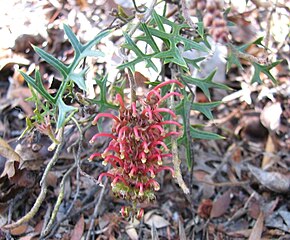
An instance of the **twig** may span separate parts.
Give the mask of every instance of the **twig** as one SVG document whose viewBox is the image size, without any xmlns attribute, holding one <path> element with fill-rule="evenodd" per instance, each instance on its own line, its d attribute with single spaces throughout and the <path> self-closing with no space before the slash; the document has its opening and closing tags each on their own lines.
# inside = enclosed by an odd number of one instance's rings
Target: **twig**
<svg viewBox="0 0 290 240">
<path fill-rule="evenodd" d="M 53 224 L 55 220 L 61 204 L 64 197 L 65 187 L 65 182 L 67 178 L 72 171 L 76 166 L 76 164 L 73 164 L 70 169 L 66 172 L 62 179 L 62 180 L 60 184 L 60 191 L 52 213 L 51 216 L 51 217 L 45 229 L 42 233 L 41 237 L 45 235 L 50 231 Z"/>
<path fill-rule="evenodd" d="M 217 183 L 211 182 L 200 180 L 195 180 L 198 182 L 213 186 L 218 187 L 233 186 L 242 186 L 250 183 L 249 182 L 249 181 L 233 182 L 223 182 Z"/>
<path fill-rule="evenodd" d="M 134 7 L 137 12 L 142 13 L 146 12 L 146 10 L 140 10 L 136 4 L 136 1 L 134 0 L 132 0 Z"/>
<path fill-rule="evenodd" d="M 185 19 L 185 20 L 191 28 L 196 29 L 196 24 L 194 24 L 190 17 L 188 10 L 188 9 L 187 5 L 186 0 L 182 0 L 180 1 L 181 3 L 181 8 L 183 15 L 183 16 Z"/>
<path fill-rule="evenodd" d="M 189 194 L 190 192 L 184 181 L 182 177 L 180 166 L 181 165 L 181 161 L 179 158 L 178 153 L 178 149 L 177 138 L 173 136 L 172 138 L 171 136 L 171 144 L 172 158 L 174 169 L 174 173 L 178 184 L 181 188 L 185 194 Z M 174 98 L 173 95 L 170 99 L 170 107 L 173 111 L 175 107 Z M 177 129 L 176 125 L 172 124 L 171 123 L 170 130 L 172 132 L 176 132 Z M 171 90 L 172 91 L 174 91 L 174 85 L 173 83 Z"/>
<path fill-rule="evenodd" d="M 42 228 L 41 232 L 41 236 L 46 227 L 48 222 L 49 222 L 50 217 L 52 209 L 52 205 L 50 203 L 47 205 L 47 209 L 45 214 Z"/>
<path fill-rule="evenodd" d="M 33 206 L 29 212 L 24 216 L 17 221 L 17 222 L 4 226 L 5 229 L 9 229 L 17 227 L 22 224 L 26 222 L 27 222 L 34 217 L 34 216 L 38 211 L 45 198 L 47 191 L 47 184 L 46 179 L 49 172 L 52 167 L 56 162 L 58 159 L 60 152 L 61 151 L 64 144 L 63 138 L 63 134 L 64 128 L 60 128 L 61 135 L 61 142 L 57 147 L 55 152 L 52 158 L 48 164 L 45 170 L 42 178 L 40 183 L 41 187 L 41 190 Z"/>
<path fill-rule="evenodd" d="M 266 31 L 266 35 L 264 40 L 265 42 L 266 50 L 269 46 L 270 37 L 271 23 L 272 16 L 276 9 L 274 6 L 268 14 L 267 19 L 266 25 L 267 23 Z"/>
<path fill-rule="evenodd" d="M 99 208 L 101 204 L 104 194 L 108 181 L 107 177 L 104 183 L 104 185 L 100 193 L 97 204 L 96 204 L 93 215 L 90 220 L 90 224 L 89 229 L 87 235 L 85 239 L 88 240 L 90 239 L 90 237 L 92 230 L 94 226 L 94 221 L 98 214 L 99 210 Z"/>
<path fill-rule="evenodd" d="M 78 140 L 77 141 L 78 147 L 77 154 L 75 154 L 75 148 L 73 148 L 75 162 L 65 174 L 60 184 L 60 191 L 55 205 L 50 219 L 47 225 L 41 235 L 41 237 L 43 237 L 47 235 L 52 229 L 56 218 L 56 216 L 59 210 L 59 208 L 64 196 L 65 186 L 65 182 L 67 178 L 72 171 L 72 170 L 78 166 L 79 166 L 80 159 L 81 149 L 83 138 L 83 133 L 81 128 L 77 120 L 73 117 L 70 119 L 72 119 L 78 129 L 80 135 Z M 79 194 L 79 174 L 80 176 L 79 168 L 77 168 L 76 177 L 77 187 L 76 194 L 74 194 L 74 198 L 71 204 L 66 213 L 65 217 L 67 217 L 72 209 L 75 202 Z"/>
<path fill-rule="evenodd" d="M 267 1 L 255 0 L 251 0 L 256 7 L 262 7 L 267 9 L 268 8 L 272 7 L 274 4 L 274 7 L 283 8 L 287 10 L 289 13 L 289 7 L 287 7 L 287 5 L 282 4 L 284 3 L 280 3 L 278 2 L 274 3 L 271 1 Z"/>
<path fill-rule="evenodd" d="M 232 52 L 239 58 L 245 59 L 246 60 L 252 63 L 264 64 L 268 64 L 268 61 L 264 58 L 258 58 L 252 55 L 238 51 L 234 48 L 232 44 L 229 44 L 229 46 Z"/>
<path fill-rule="evenodd" d="M 72 214 L 67 214 L 63 217 L 56 223 L 54 225 L 52 228 L 51 232 L 44 238 L 42 239 L 49 239 L 54 236 L 54 233 L 65 220 L 69 218 L 73 218 L 75 216 L 80 215 L 78 214 L 82 213 L 88 209 L 89 209 L 95 206 L 98 200 L 99 199 L 95 199 L 94 201 L 89 203 L 77 211 Z"/>
<path fill-rule="evenodd" d="M 137 98 L 136 94 L 136 90 L 137 86 L 136 81 L 133 75 L 133 74 L 129 68 L 128 71 L 128 75 L 130 90 L 131 100 L 131 104 L 135 102 L 136 102 Z"/>
</svg>

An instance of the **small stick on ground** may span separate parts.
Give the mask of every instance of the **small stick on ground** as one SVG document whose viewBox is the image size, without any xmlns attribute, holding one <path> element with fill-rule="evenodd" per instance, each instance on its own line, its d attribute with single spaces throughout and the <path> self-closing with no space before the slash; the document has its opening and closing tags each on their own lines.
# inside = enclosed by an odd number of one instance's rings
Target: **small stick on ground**
<svg viewBox="0 0 290 240">
<path fill-rule="evenodd" d="M 99 210 L 102 200 L 103 199 L 106 188 L 108 181 L 108 179 L 106 179 L 104 183 L 104 185 L 100 193 L 98 201 L 95 207 L 93 215 L 90 220 L 90 224 L 89 229 L 87 235 L 85 239 L 88 240 L 90 239 L 91 233 L 93 229 L 94 225 L 94 221 L 97 216 L 98 216 Z"/>
</svg>

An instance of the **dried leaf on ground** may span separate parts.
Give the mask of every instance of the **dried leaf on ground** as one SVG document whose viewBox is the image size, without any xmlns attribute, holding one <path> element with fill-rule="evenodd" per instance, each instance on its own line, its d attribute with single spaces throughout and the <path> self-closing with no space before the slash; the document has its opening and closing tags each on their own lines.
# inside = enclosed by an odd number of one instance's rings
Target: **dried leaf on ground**
<svg viewBox="0 0 290 240">
<path fill-rule="evenodd" d="M 268 172 L 260 169 L 251 165 L 248 165 L 249 171 L 253 174 L 260 184 L 274 192 L 281 193 L 289 192 L 290 190 L 290 175 L 285 175 L 281 173 L 277 172 Z"/>
<path fill-rule="evenodd" d="M 127 226 L 126 224 L 125 230 L 128 235 L 129 236 L 131 240 L 138 240 L 138 234 L 136 229 L 133 224 L 128 224 Z"/>
<path fill-rule="evenodd" d="M 165 227 L 171 224 L 164 218 L 159 215 L 153 213 L 152 215 L 152 212 L 149 212 L 145 214 L 144 219 L 145 224 L 149 225 L 152 229 L 154 223 L 155 228 L 157 229 Z"/>
<path fill-rule="evenodd" d="M 71 235 L 71 240 L 80 240 L 82 237 L 84 230 L 85 223 L 84 221 L 84 217 L 82 214 L 80 218 L 78 221 L 75 226 Z"/>
<path fill-rule="evenodd" d="M 22 224 L 24 225 L 21 225 L 17 227 L 10 230 L 10 234 L 14 236 L 18 236 L 23 234 L 27 231 L 28 227 L 28 225 L 26 224 Z"/>
<path fill-rule="evenodd" d="M 249 240 L 256 240 L 261 239 L 262 233 L 263 232 L 264 220 L 265 217 L 263 212 L 260 212 L 259 216 L 252 230 L 251 234 L 249 238 Z"/>
<path fill-rule="evenodd" d="M 0 177 L 1 178 L 7 175 L 9 179 L 15 175 L 15 168 L 14 164 L 15 162 L 20 163 L 21 161 L 21 157 L 10 147 L 8 143 L 1 138 L 0 139 L 0 155 L 6 158 L 8 160 L 6 160 L 4 169 Z"/>
<path fill-rule="evenodd" d="M 231 201 L 231 190 L 229 190 L 227 191 L 213 202 L 212 209 L 211 208 L 210 218 L 214 218 L 222 216 L 228 209 Z"/>
</svg>

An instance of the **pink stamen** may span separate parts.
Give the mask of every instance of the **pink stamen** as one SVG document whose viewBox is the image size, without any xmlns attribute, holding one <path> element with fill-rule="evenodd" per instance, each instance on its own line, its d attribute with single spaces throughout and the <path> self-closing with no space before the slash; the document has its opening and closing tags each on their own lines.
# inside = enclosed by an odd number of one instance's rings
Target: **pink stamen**
<svg viewBox="0 0 290 240">
<path fill-rule="evenodd" d="M 116 176 L 111 184 L 113 186 L 115 186 L 118 181 L 120 181 L 124 183 L 124 184 L 128 186 L 128 184 L 123 177 L 119 176 Z"/>
<path fill-rule="evenodd" d="M 152 179 L 151 179 L 148 181 L 147 182 L 145 185 L 145 189 L 146 188 L 149 186 L 153 185 L 155 191 L 158 191 L 160 189 L 160 185 L 159 184 L 156 180 Z"/>
<path fill-rule="evenodd" d="M 179 136 L 181 134 L 178 132 L 170 132 L 168 133 L 163 137 L 166 138 L 170 136 L 175 135 Z"/>
<path fill-rule="evenodd" d="M 132 103 L 131 105 L 132 111 L 132 113 L 133 111 L 132 116 L 135 117 L 137 116 L 136 103 Z"/>
<path fill-rule="evenodd" d="M 143 152 L 141 152 L 141 161 L 144 165 L 145 164 L 147 160 L 146 157 L 145 153 Z"/>
<path fill-rule="evenodd" d="M 110 161 L 108 160 L 111 159 L 112 159 L 118 163 L 119 163 L 119 164 L 122 168 L 124 165 L 123 161 L 119 158 L 113 155 L 107 155 L 105 159 L 106 160 Z"/>
<path fill-rule="evenodd" d="M 126 134 L 126 130 L 130 129 L 127 127 L 129 126 L 124 126 L 119 130 L 118 137 L 118 141 L 120 141 L 124 138 Z"/>
<path fill-rule="evenodd" d="M 172 92 L 168 93 L 165 95 L 160 99 L 159 100 L 157 104 L 159 104 L 171 96 L 175 96 L 173 95 L 180 97 L 182 100 L 183 96 L 183 95 L 179 93 L 175 92 Z"/>
<path fill-rule="evenodd" d="M 161 135 L 165 134 L 164 133 L 164 130 L 162 126 L 155 124 L 156 125 L 152 125 L 148 128 L 151 129 L 158 129 L 159 130 Z"/>
<path fill-rule="evenodd" d="M 157 113 L 164 112 L 169 113 L 172 117 L 173 118 L 175 119 L 176 118 L 176 114 L 171 110 L 167 108 L 158 108 L 154 110 L 153 113 Z"/>
<path fill-rule="evenodd" d="M 150 172 L 150 174 L 151 178 L 155 178 L 155 173 L 152 167 L 147 169 L 146 168 L 146 173 L 149 172 Z"/>
<path fill-rule="evenodd" d="M 121 210 L 120 211 L 120 212 L 123 218 L 124 216 L 124 218 L 128 217 L 129 213 L 128 212 L 128 207 L 122 206 Z"/>
<path fill-rule="evenodd" d="M 161 97 L 158 91 L 153 89 L 149 91 L 147 95 L 146 100 L 149 101 L 151 100 L 151 97 L 154 93 L 155 95 L 158 99 L 158 101 Z"/>
<path fill-rule="evenodd" d="M 106 176 L 110 178 L 114 178 L 115 176 L 112 174 L 105 172 L 103 173 L 101 173 L 98 178 L 98 183 L 101 184 L 101 181 L 104 176 Z"/>
<path fill-rule="evenodd" d="M 136 141 L 140 141 L 140 137 L 138 131 L 138 127 L 136 126 L 134 126 L 133 130 L 135 137 Z"/>
<path fill-rule="evenodd" d="M 134 168 L 133 166 L 130 172 L 129 175 L 130 179 L 131 178 L 135 175 L 138 170 L 138 168 L 134 166 Z"/>
<path fill-rule="evenodd" d="M 113 119 L 117 122 L 121 121 L 117 118 L 117 117 L 112 114 L 108 113 L 99 113 L 94 119 L 92 123 L 94 125 L 96 125 L 98 121 L 101 117 L 107 117 Z"/>
<path fill-rule="evenodd" d="M 176 80 L 168 80 L 170 81 L 166 81 L 159 84 L 152 89 L 156 91 L 159 89 L 169 84 L 177 83 L 175 84 L 179 85 L 180 88 L 183 88 L 184 87 L 183 84 Z"/>
<path fill-rule="evenodd" d="M 169 120 L 165 121 L 159 123 L 160 125 L 171 124 L 178 126 L 180 128 L 182 128 L 182 125 L 175 121 Z"/>
<path fill-rule="evenodd" d="M 144 209 L 140 209 L 137 211 L 137 216 L 135 217 L 139 220 L 141 220 L 144 214 Z"/>
<path fill-rule="evenodd" d="M 143 114 L 149 118 L 149 123 L 152 122 L 153 122 L 153 117 L 151 109 L 148 107 L 144 109 L 142 113 Z"/>
<path fill-rule="evenodd" d="M 119 102 L 119 107 L 120 105 L 121 109 L 125 109 L 125 105 L 122 97 L 119 93 L 116 95 L 116 101 Z"/>
<path fill-rule="evenodd" d="M 93 153 L 89 158 L 88 160 L 90 161 L 94 161 L 92 160 L 97 157 L 101 157 L 101 153 Z"/>
<path fill-rule="evenodd" d="M 155 141 L 157 142 L 153 142 L 151 147 L 153 147 L 157 145 L 161 145 L 165 150 L 166 151 L 168 151 L 169 150 L 165 143 L 161 141 Z"/>
<path fill-rule="evenodd" d="M 173 168 L 172 168 L 168 166 L 161 166 L 163 167 L 159 167 L 156 172 L 157 173 L 161 172 L 159 171 L 167 170 L 171 172 L 172 176 L 174 176 L 174 172 Z"/>
<path fill-rule="evenodd" d="M 94 135 L 90 141 L 91 144 L 95 142 L 95 140 L 99 137 L 109 137 L 115 140 L 117 139 L 115 136 L 109 133 L 98 133 Z"/>
<path fill-rule="evenodd" d="M 146 141 L 145 140 L 142 144 L 143 149 L 144 153 L 148 153 L 149 152 L 148 145 Z"/>
<path fill-rule="evenodd" d="M 136 185 L 136 187 L 139 187 L 139 196 L 143 196 L 144 194 L 144 187 L 143 183 L 138 182 Z"/>
</svg>

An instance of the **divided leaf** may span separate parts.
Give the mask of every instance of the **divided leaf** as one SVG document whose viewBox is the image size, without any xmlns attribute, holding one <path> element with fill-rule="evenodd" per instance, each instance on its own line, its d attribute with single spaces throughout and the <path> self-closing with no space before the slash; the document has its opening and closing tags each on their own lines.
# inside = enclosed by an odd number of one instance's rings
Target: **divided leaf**
<svg viewBox="0 0 290 240">
<path fill-rule="evenodd" d="M 203 92 L 208 99 L 211 100 L 209 89 L 212 88 L 217 88 L 226 90 L 230 90 L 231 89 L 227 86 L 226 85 L 214 82 L 213 83 L 213 78 L 216 72 L 216 70 L 214 70 L 208 77 L 199 79 L 188 76 L 182 75 L 181 76 L 182 79 L 189 84 L 192 84 L 196 86 L 203 91 Z"/>
</svg>

